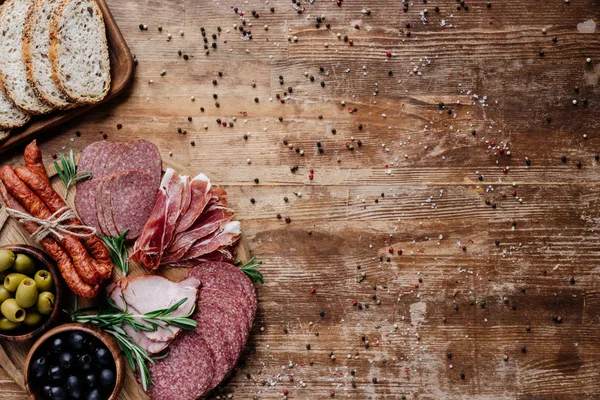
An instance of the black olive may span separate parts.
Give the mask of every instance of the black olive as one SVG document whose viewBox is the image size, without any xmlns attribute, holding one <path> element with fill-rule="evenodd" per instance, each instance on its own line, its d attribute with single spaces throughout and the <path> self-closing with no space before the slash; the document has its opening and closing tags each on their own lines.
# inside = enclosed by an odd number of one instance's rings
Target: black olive
<svg viewBox="0 0 600 400">
<path fill-rule="evenodd" d="M 51 386 L 47 385 L 44 385 L 42 388 L 41 393 L 42 395 L 45 399 L 49 399 L 51 395 L 50 393 L 51 389 Z"/>
<path fill-rule="evenodd" d="M 110 388 L 114 387 L 115 381 L 115 373 L 111 370 L 107 369 L 103 369 L 100 373 L 99 378 L 100 384 L 103 388 L 108 389 L 112 389 Z"/>
<path fill-rule="evenodd" d="M 50 390 L 50 398 L 53 400 L 64 400 L 68 399 L 68 397 L 65 390 L 61 387 L 52 387 Z"/>
<path fill-rule="evenodd" d="M 86 398 L 86 400 L 102 400 L 102 398 L 101 394 L 98 389 L 95 389 L 91 391 Z"/>
<path fill-rule="evenodd" d="M 96 349 L 95 353 L 96 359 L 100 366 L 104 367 L 108 367 L 113 365 L 113 361 L 111 353 L 105 348 L 101 347 L 100 347 Z"/>
<path fill-rule="evenodd" d="M 84 354 L 80 356 L 79 361 L 79 368 L 84 372 L 88 372 L 92 370 L 94 366 L 92 362 L 93 361 L 92 357 L 88 354 Z"/>
<path fill-rule="evenodd" d="M 58 358 L 58 363 L 61 368 L 67 370 L 71 368 L 74 364 L 74 358 L 71 353 L 65 352 L 66 353 L 61 353 Z"/>
<path fill-rule="evenodd" d="M 52 341 L 52 351 L 57 354 L 62 352 L 65 348 L 65 341 L 60 337 L 55 337 Z"/>
<path fill-rule="evenodd" d="M 39 379 L 43 377 L 47 372 L 48 368 L 47 360 L 43 357 L 41 357 L 37 359 L 31 364 L 31 374 L 32 372 L 34 378 Z"/>
<path fill-rule="evenodd" d="M 81 384 L 80 383 L 79 377 L 72 375 L 67 378 L 67 383 L 66 385 L 70 396 L 75 399 L 79 399 L 82 398 Z"/>
<path fill-rule="evenodd" d="M 85 340 L 83 335 L 78 332 L 74 332 L 70 334 L 68 339 L 70 347 L 75 350 L 79 350 L 83 349 Z"/>
<path fill-rule="evenodd" d="M 60 381 L 64 379 L 65 374 L 63 370 L 58 366 L 52 366 L 49 370 L 48 375 L 51 380 L 56 381 Z"/>
<path fill-rule="evenodd" d="M 87 374 L 84 378 L 84 383 L 87 387 L 92 388 L 94 388 L 98 386 L 98 380 L 96 375 L 94 374 Z"/>
</svg>

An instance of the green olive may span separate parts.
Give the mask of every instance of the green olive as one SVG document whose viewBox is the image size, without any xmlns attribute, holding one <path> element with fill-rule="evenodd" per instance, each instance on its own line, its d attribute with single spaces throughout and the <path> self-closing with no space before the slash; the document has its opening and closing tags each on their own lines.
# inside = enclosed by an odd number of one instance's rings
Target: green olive
<svg viewBox="0 0 600 400">
<path fill-rule="evenodd" d="M 42 315 L 36 311 L 32 309 L 33 310 L 27 310 L 27 313 L 25 318 L 23 322 L 26 326 L 31 327 L 40 325 L 42 321 Z"/>
<path fill-rule="evenodd" d="M 25 254 L 20 253 L 16 255 L 14 263 L 13 269 L 17 272 L 25 274 L 31 274 L 35 273 L 36 269 L 35 261 L 32 258 Z"/>
<path fill-rule="evenodd" d="M 22 323 L 18 322 L 13 322 L 5 318 L 1 318 L 0 321 L 0 331 L 9 331 L 14 330 L 20 327 Z"/>
<path fill-rule="evenodd" d="M 3 271 L 7 270 L 12 267 L 15 261 L 16 255 L 10 250 L 3 249 L 5 250 L 0 250 L 0 272 Z"/>
<path fill-rule="evenodd" d="M 8 275 L 7 275 L 4 281 L 4 287 L 8 290 L 12 292 L 15 292 L 22 281 L 27 278 L 27 276 L 23 274 L 19 273 L 12 273 Z"/>
<path fill-rule="evenodd" d="M 16 300 L 11 298 L 4 301 L 0 307 L 1 312 L 9 321 L 16 322 L 21 322 L 26 318 L 26 313 L 24 309 L 18 306 Z"/>
<path fill-rule="evenodd" d="M 34 277 L 35 282 L 39 291 L 50 291 L 53 287 L 53 280 L 52 276 L 50 272 L 46 270 L 38 270 Z"/>
<path fill-rule="evenodd" d="M 36 304 L 38 296 L 38 289 L 34 280 L 30 278 L 25 278 L 20 284 L 16 292 L 15 298 L 18 305 L 23 308 L 27 308 L 31 307 Z"/>
<path fill-rule="evenodd" d="M 0 286 L 0 304 L 13 296 L 13 293 L 9 292 L 4 286 Z"/>
<path fill-rule="evenodd" d="M 37 301 L 37 309 L 41 314 L 46 315 L 51 313 L 54 307 L 55 299 L 55 295 L 49 292 L 43 292 L 39 294 Z"/>
</svg>

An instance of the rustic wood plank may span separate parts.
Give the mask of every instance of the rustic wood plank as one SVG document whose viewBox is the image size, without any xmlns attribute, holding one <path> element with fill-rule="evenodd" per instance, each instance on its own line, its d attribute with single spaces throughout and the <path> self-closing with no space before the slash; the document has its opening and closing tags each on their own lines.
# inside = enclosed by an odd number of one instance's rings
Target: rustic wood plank
<svg viewBox="0 0 600 400">
<path fill-rule="evenodd" d="M 259 312 L 245 356 L 231 378 L 211 397 L 255 398 L 300 398 L 403 399 L 595 399 L 600 397 L 600 310 L 599 188 L 600 118 L 600 30 L 585 34 L 583 22 L 599 24 L 598 1 L 491 1 L 466 1 L 468 12 L 454 0 L 413 1 L 406 13 L 401 2 L 296 2 L 306 9 L 299 15 L 291 2 L 147 1 L 109 1 L 113 14 L 139 63 L 132 89 L 124 96 L 39 139 L 46 156 L 72 147 L 77 151 L 106 134 L 109 140 L 149 139 L 158 145 L 164 158 L 205 174 L 226 187 L 252 253 L 264 261 L 265 284 L 258 288 Z M 0 369 L 0 394 L 3 399 L 25 399 L 24 393 Z M 240 18 L 232 8 L 243 11 L 254 39 L 241 41 Z M 5 154 L 2 160 L 15 166 L 22 161 L 18 150 Z M 206 56 L 200 26 L 206 29 L 208 45 L 218 43 Z M 321 14 L 327 18 L 318 29 L 314 23 Z"/>
</svg>

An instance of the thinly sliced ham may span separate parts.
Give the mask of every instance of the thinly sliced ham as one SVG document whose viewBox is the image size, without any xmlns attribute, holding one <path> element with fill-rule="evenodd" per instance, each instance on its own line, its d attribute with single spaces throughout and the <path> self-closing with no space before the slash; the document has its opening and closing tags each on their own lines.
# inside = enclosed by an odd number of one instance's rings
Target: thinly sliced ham
<svg viewBox="0 0 600 400">
<path fill-rule="evenodd" d="M 139 262 L 150 269 L 157 269 L 161 264 L 167 265 L 190 259 L 227 260 L 232 262 L 233 256 L 227 249 L 237 242 L 241 233 L 239 222 L 232 222 L 234 214 L 228 207 L 226 192 L 222 187 L 212 186 L 210 180 L 202 173 L 190 180 L 188 176 L 178 174 L 169 168 L 165 173 L 160 186 L 155 206 L 139 238 L 129 259 Z"/>
<path fill-rule="evenodd" d="M 173 243 L 168 249 L 161 263 L 166 264 L 178 260 L 184 255 L 195 242 L 209 235 L 222 228 L 233 219 L 233 212 L 216 204 L 212 204 L 202 215 L 188 230 L 177 235 Z"/>
<path fill-rule="evenodd" d="M 122 327 L 125 332 L 132 337 L 132 339 L 146 350 L 150 354 L 156 354 L 161 352 L 168 347 L 171 342 L 167 340 L 163 341 L 151 341 L 145 332 L 140 330 L 136 331 L 131 325 L 125 323 Z M 130 305 L 126 304 L 123 298 L 122 290 L 120 286 L 114 284 L 106 288 L 109 296 L 117 306 L 123 309 L 126 309 L 130 312 L 140 314 L 140 312 Z"/>
<path fill-rule="evenodd" d="M 186 316 L 191 314 L 194 310 L 200 284 L 199 280 L 195 278 L 187 278 L 179 282 L 173 282 L 163 277 L 155 275 L 149 275 L 131 278 L 124 278 L 109 286 L 107 292 L 112 300 L 121 308 L 126 308 L 132 313 L 140 315 L 157 310 L 168 309 L 182 300 L 187 299 L 181 306 L 172 312 L 171 316 Z M 159 327 L 153 332 L 145 331 L 136 331 L 129 325 L 123 325 L 124 329 L 133 339 L 150 353 L 155 354 L 164 350 L 175 337 L 180 333 L 181 329 L 173 326 Z"/>
<path fill-rule="evenodd" d="M 159 266 L 163 253 L 171 241 L 180 213 L 185 185 L 186 178 L 175 173 L 173 169 L 169 168 L 165 173 L 159 189 L 157 200 L 148 220 L 140 236 L 134 246 L 134 251 L 129 259 L 140 262 L 148 268 L 155 269 Z"/>
<path fill-rule="evenodd" d="M 184 254 L 180 260 L 186 260 L 198 258 L 202 256 L 223 248 L 230 246 L 238 240 L 241 234 L 241 226 L 239 221 L 232 221 L 227 223 L 224 228 L 194 243 L 190 249 Z"/>
<path fill-rule="evenodd" d="M 190 202 L 178 222 L 178 225 L 175 231 L 176 234 L 184 232 L 194 224 L 194 223 L 200 216 L 211 199 L 211 184 L 209 179 L 203 174 L 199 174 L 189 182 L 190 186 L 186 197 L 190 199 Z"/>
</svg>

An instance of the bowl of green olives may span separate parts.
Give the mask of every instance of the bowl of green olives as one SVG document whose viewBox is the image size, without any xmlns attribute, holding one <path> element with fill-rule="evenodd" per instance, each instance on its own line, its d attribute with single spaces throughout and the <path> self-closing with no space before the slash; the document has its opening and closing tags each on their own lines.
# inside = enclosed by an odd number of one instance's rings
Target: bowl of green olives
<svg viewBox="0 0 600 400">
<path fill-rule="evenodd" d="M 24 367 L 25 386 L 30 395 L 30 400 L 67 400 L 71 399 L 94 400 L 116 400 L 121 390 L 125 374 L 125 362 L 121 350 L 113 337 L 100 329 L 91 325 L 76 323 L 69 323 L 55 327 L 44 334 L 34 343 L 27 356 Z"/>
<path fill-rule="evenodd" d="M 32 246 L 19 244 L 12 244 L 0 246 L 0 339 L 12 341 L 24 341 L 38 336 L 45 331 L 57 320 L 60 310 L 60 301 L 62 293 L 60 275 L 53 261 L 41 250 Z"/>
</svg>

